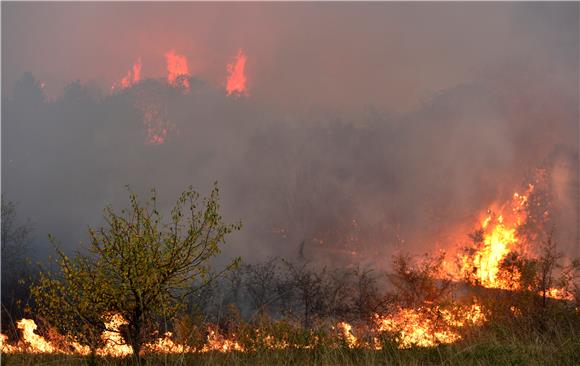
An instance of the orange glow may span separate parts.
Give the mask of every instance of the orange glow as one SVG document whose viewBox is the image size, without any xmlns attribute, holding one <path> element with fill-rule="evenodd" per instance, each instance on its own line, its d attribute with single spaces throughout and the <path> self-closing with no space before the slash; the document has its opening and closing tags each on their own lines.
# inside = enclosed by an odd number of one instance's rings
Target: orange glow
<svg viewBox="0 0 580 366">
<path fill-rule="evenodd" d="M 141 58 L 138 58 L 134 63 L 131 69 L 127 73 L 119 82 L 114 84 L 111 88 L 112 90 L 119 89 L 125 89 L 130 87 L 138 83 L 141 79 L 141 70 L 142 66 L 141 62 Z"/>
<path fill-rule="evenodd" d="M 458 306 L 454 309 L 428 308 L 419 307 L 414 309 L 408 308 L 400 308 L 395 314 L 383 316 L 375 315 L 375 321 L 380 331 L 395 333 L 399 334 L 398 345 L 402 348 L 409 348 L 413 346 L 426 347 L 431 347 L 441 344 L 454 343 L 462 338 L 457 329 L 466 326 L 470 326 L 481 325 L 486 321 L 486 317 L 479 304 L 475 304 L 470 306 Z"/>
<path fill-rule="evenodd" d="M 36 334 L 35 331 L 37 327 L 36 323 L 30 319 L 22 319 L 17 322 L 17 328 L 21 330 L 23 335 L 23 340 L 27 346 L 26 351 L 33 353 L 52 353 L 56 351 L 55 347 L 43 337 Z"/>
<path fill-rule="evenodd" d="M 501 271 L 501 265 L 511 251 L 521 253 L 525 251 L 521 241 L 517 234 L 518 227 L 526 222 L 525 206 L 529 195 L 534 188 L 531 184 L 526 194 L 522 195 L 515 193 L 509 203 L 495 210 L 490 210 L 482 220 L 480 226 L 483 234 L 482 241 L 475 252 L 462 255 L 460 259 L 462 264 L 461 273 L 467 274 L 477 283 L 485 287 L 513 290 L 518 288 L 521 274 L 516 269 L 508 274 Z"/>
<path fill-rule="evenodd" d="M 189 347 L 175 343 L 171 338 L 173 334 L 170 332 L 166 332 L 163 338 L 159 338 L 155 342 L 147 344 L 144 347 L 148 352 L 153 353 L 175 354 L 191 352 L 193 350 Z"/>
<path fill-rule="evenodd" d="M 101 338 L 104 342 L 104 346 L 97 350 L 97 355 L 102 356 L 122 357 L 133 354 L 132 348 L 126 344 L 119 331 L 121 326 L 128 324 L 126 320 L 120 314 L 113 314 L 108 316 L 105 325 L 106 330 L 101 334 Z"/>
<path fill-rule="evenodd" d="M 546 291 L 546 297 L 555 299 L 560 300 L 574 301 L 574 294 L 562 288 L 551 288 Z"/>
<path fill-rule="evenodd" d="M 341 333 L 342 338 L 345 342 L 349 348 L 355 348 L 357 345 L 357 339 L 352 332 L 352 327 L 349 323 L 343 322 L 338 322 L 337 326 Z"/>
<path fill-rule="evenodd" d="M 442 343 L 450 343 L 461 339 L 457 328 L 481 324 L 487 319 L 478 303 L 471 306 L 458 306 L 448 309 L 433 308 L 399 309 L 395 314 L 383 316 L 376 314 L 374 331 L 397 333 L 401 336 L 399 346 L 405 348 L 413 345 L 430 347 Z M 175 343 L 172 339 L 172 333 L 168 332 L 153 342 L 144 344 L 142 348 L 144 353 L 160 353 L 169 354 L 217 352 L 244 352 L 248 350 L 236 340 L 236 335 L 225 336 L 219 333 L 216 325 L 209 325 L 206 343 L 198 349 Z M 0 335 L 2 352 L 9 353 L 25 352 L 36 353 L 59 353 L 89 355 L 89 348 L 74 342 L 63 342 L 60 348 L 35 333 L 36 325 L 34 321 L 29 319 L 23 319 L 17 323 L 19 328 L 23 330 L 23 344 L 8 345 L 6 335 Z M 124 357 L 132 354 L 132 350 L 125 342 L 119 332 L 120 327 L 128 322 L 116 313 L 107 317 L 105 331 L 100 335 L 105 345 L 95 351 L 98 356 Z M 376 336 L 371 343 L 358 340 L 352 331 L 352 326 L 345 322 L 340 322 L 335 326 L 339 331 L 339 336 L 349 348 L 364 348 L 381 349 Z M 311 349 L 319 342 L 317 337 L 309 344 L 304 345 L 292 344 L 283 339 L 277 339 L 270 335 L 257 336 L 262 340 L 261 344 L 268 349 Z"/>
<path fill-rule="evenodd" d="M 244 348 L 237 341 L 227 338 L 222 335 L 211 325 L 208 329 L 207 343 L 203 347 L 200 352 L 220 351 L 218 352 L 240 351 L 244 351 Z"/>
<path fill-rule="evenodd" d="M 141 94 L 135 102 L 135 108 L 142 114 L 143 122 L 146 129 L 147 135 L 145 139 L 145 144 L 152 145 L 159 145 L 165 143 L 166 140 L 169 133 L 174 127 L 167 117 L 167 106 L 153 95 Z"/>
<path fill-rule="evenodd" d="M 3 353 L 15 353 L 19 352 L 19 348 L 16 346 L 10 345 L 8 342 L 8 336 L 5 335 L 0 333 L 0 352 Z"/>
<path fill-rule="evenodd" d="M 177 87 L 181 87 L 188 90 L 190 86 L 188 78 L 190 76 L 187 59 L 185 56 L 175 53 L 175 50 L 171 50 L 165 54 L 166 63 L 167 67 L 167 82 L 171 85 Z"/>
<path fill-rule="evenodd" d="M 239 96 L 243 95 L 247 95 L 247 89 L 246 85 L 247 79 L 245 74 L 246 56 L 240 49 L 237 54 L 233 63 L 227 65 L 227 69 L 228 75 L 226 86 L 227 95 L 235 95 Z"/>
</svg>

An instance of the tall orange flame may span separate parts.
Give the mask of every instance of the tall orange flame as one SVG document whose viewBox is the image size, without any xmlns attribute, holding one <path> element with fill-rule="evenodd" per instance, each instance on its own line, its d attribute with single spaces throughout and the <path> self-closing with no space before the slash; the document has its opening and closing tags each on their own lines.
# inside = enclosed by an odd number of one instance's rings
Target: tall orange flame
<svg viewBox="0 0 580 366">
<path fill-rule="evenodd" d="M 35 331 L 37 327 L 36 323 L 30 319 L 22 319 L 17 322 L 17 328 L 21 330 L 23 334 L 23 338 L 28 347 L 27 351 L 34 353 L 51 353 L 55 352 L 55 347 L 49 342 L 41 336 L 37 335 Z"/>
<path fill-rule="evenodd" d="M 508 276 L 501 272 L 501 265 L 510 252 L 523 252 L 525 248 L 517 234 L 517 230 L 526 220 L 525 206 L 529 195 L 534 189 L 534 185 L 529 185 L 527 192 L 523 194 L 514 193 L 511 202 L 495 210 L 490 210 L 482 220 L 480 225 L 483 235 L 481 244 L 474 253 L 466 254 L 461 257 L 462 267 L 461 272 L 469 274 L 479 284 L 485 287 L 512 290 L 518 288 L 520 273 L 515 271 Z"/>
<path fill-rule="evenodd" d="M 182 87 L 187 90 L 190 86 L 188 78 L 190 76 L 188 64 L 187 59 L 185 56 L 177 54 L 175 50 L 171 50 L 165 54 L 166 63 L 167 67 L 167 82 L 172 85 L 178 87 Z"/>
<path fill-rule="evenodd" d="M 239 96 L 243 95 L 247 95 L 247 89 L 246 85 L 247 79 L 245 74 L 246 56 L 242 50 L 240 49 L 237 54 L 233 63 L 227 65 L 228 79 L 227 77 L 226 90 L 228 95 L 235 95 Z"/>
</svg>

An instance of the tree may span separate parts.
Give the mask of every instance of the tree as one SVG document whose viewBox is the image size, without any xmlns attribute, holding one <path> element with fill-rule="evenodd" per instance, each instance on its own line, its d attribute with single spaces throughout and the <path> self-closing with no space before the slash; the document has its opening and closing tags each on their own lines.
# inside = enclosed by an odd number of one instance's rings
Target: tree
<svg viewBox="0 0 580 366">
<path fill-rule="evenodd" d="M 12 317 L 22 317 L 24 303 L 29 299 L 29 280 L 32 272 L 26 258 L 28 254 L 28 246 L 30 235 L 32 228 L 30 222 L 20 223 L 17 217 L 16 206 L 13 202 L 9 201 L 2 194 L 1 201 L 1 276 L 2 310 L 3 321 L 5 316 Z M 3 324 L 9 324 L 9 321 L 4 321 Z"/>
<path fill-rule="evenodd" d="M 326 267 L 318 272 L 309 268 L 308 263 L 299 264 L 297 265 L 287 261 L 283 260 L 282 264 L 285 264 L 286 270 L 285 276 L 278 290 L 281 294 L 281 298 L 285 297 L 287 292 L 290 296 L 290 301 L 285 300 L 290 306 L 295 305 L 296 314 L 294 314 L 290 308 L 290 315 L 297 315 L 301 322 L 304 328 L 310 329 L 316 317 L 322 314 L 324 309 L 324 300 L 322 295 L 324 287 L 324 279 L 326 275 Z"/>
<path fill-rule="evenodd" d="M 391 283 L 397 291 L 397 296 L 401 302 L 407 306 L 414 307 L 426 304 L 435 304 L 443 301 L 450 295 L 452 283 L 450 279 L 443 275 L 444 273 L 443 269 L 444 253 L 437 255 L 430 255 L 426 254 L 418 259 L 413 258 L 407 255 L 397 255 L 393 257 L 394 274 L 389 277 Z"/>
<path fill-rule="evenodd" d="M 278 260 L 277 258 L 272 258 L 265 262 L 253 265 L 245 265 L 245 288 L 250 298 L 257 315 L 260 317 L 264 316 L 267 312 L 269 306 L 272 307 L 279 298 L 276 292 L 277 287 L 280 281 L 279 275 Z"/>
<path fill-rule="evenodd" d="M 173 317 L 184 303 L 184 299 L 201 288 L 210 281 L 238 264 L 239 258 L 233 261 L 222 271 L 210 276 L 209 261 L 220 252 L 220 247 L 231 232 L 240 229 L 240 224 L 225 225 L 219 213 L 219 189 L 215 185 L 210 195 L 200 203 L 199 195 L 190 188 L 181 194 L 166 223 L 156 207 L 156 194 L 154 190 L 148 203 L 141 204 L 134 193 L 130 193 L 130 208 L 117 213 L 109 206 L 104 210 L 105 226 L 98 229 L 89 229 L 90 243 L 87 256 L 78 252 L 74 258 L 70 258 L 58 249 L 61 277 L 44 271 L 40 280 L 33 290 L 42 316 L 60 330 L 88 344 L 94 350 L 99 341 L 97 334 L 104 329 L 103 319 L 112 314 L 120 314 L 127 322 L 127 327 L 121 333 L 132 349 L 136 361 L 139 365 L 142 361 L 139 355 L 142 345 L 151 334 L 145 330 L 158 319 L 167 319 Z"/>
</svg>

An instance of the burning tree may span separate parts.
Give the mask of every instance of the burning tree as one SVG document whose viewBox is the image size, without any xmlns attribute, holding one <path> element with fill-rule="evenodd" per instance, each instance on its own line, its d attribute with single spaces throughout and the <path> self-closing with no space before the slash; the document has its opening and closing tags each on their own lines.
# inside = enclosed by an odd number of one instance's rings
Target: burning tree
<svg viewBox="0 0 580 366">
<path fill-rule="evenodd" d="M 90 346 L 93 353 L 100 341 L 99 334 L 106 329 L 104 322 L 113 315 L 122 317 L 127 323 L 119 331 L 130 346 L 137 363 L 141 362 L 139 354 L 142 345 L 148 338 L 147 326 L 156 320 L 170 318 L 179 310 L 185 297 L 197 291 L 205 284 L 238 264 L 239 259 L 235 259 L 223 271 L 213 275 L 209 274 L 209 260 L 217 254 L 227 235 L 240 228 L 240 224 L 224 224 L 219 212 L 217 184 L 209 196 L 200 203 L 199 195 L 190 188 L 181 194 L 170 215 L 170 220 L 165 224 L 156 206 L 156 194 L 154 190 L 148 203 L 141 204 L 134 193 L 130 193 L 130 208 L 117 213 L 110 206 L 106 208 L 104 214 L 106 225 L 98 229 L 89 229 L 90 242 L 88 255 L 78 253 L 71 259 L 57 247 L 61 276 L 45 271 L 33 290 L 39 309 L 40 315 L 66 335 Z"/>
</svg>

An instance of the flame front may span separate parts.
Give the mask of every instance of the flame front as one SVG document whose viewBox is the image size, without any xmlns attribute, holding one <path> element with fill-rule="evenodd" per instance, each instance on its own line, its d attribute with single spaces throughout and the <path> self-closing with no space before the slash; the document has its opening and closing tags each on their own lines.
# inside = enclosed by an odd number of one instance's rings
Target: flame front
<svg viewBox="0 0 580 366">
<path fill-rule="evenodd" d="M 394 334 L 399 348 L 428 347 L 457 342 L 463 338 L 463 328 L 482 325 L 488 320 L 488 312 L 478 303 L 467 305 L 439 305 L 425 302 L 422 306 L 410 308 L 399 307 L 392 313 L 374 315 L 372 325 L 367 328 L 357 328 L 355 333 L 351 324 L 344 322 L 337 322 L 338 338 L 334 337 L 330 347 L 337 347 L 381 349 L 378 334 L 385 333 Z M 480 231 L 474 237 L 474 247 L 460 258 L 461 269 L 456 277 L 467 273 L 469 279 L 484 287 L 511 290 L 520 290 L 519 279 L 520 273 L 513 269 L 507 275 L 503 265 L 511 253 L 525 253 L 524 242 L 520 229 L 526 223 L 527 205 L 534 188 L 531 184 L 525 194 L 515 193 L 510 201 L 487 212 L 479 222 Z M 259 350 L 261 345 L 267 349 L 310 349 L 317 346 L 319 339 L 315 337 L 307 344 L 297 344 L 289 342 L 286 336 L 276 338 L 267 333 L 260 335 L 260 329 L 256 329 L 253 343 L 241 343 L 234 333 L 222 335 L 216 325 L 208 325 L 205 343 L 198 347 L 179 344 L 172 340 L 172 332 L 167 332 L 155 341 L 142 345 L 143 352 L 175 354 L 201 352 L 243 352 Z M 87 355 L 90 349 L 73 341 L 61 343 L 52 342 L 35 333 L 37 326 L 32 319 L 23 319 L 16 323 L 22 334 L 22 341 L 15 345 L 7 344 L 7 336 L 0 334 L 0 347 L 3 353 L 29 352 L 34 353 L 62 353 Z M 128 322 L 119 314 L 109 314 L 105 319 L 105 331 L 100 335 L 104 346 L 95 351 L 98 356 L 121 357 L 133 354 L 132 348 L 126 344 L 120 332 L 121 327 Z M 551 288 L 538 295 L 561 300 L 574 301 L 574 295 L 567 288 Z M 521 310 L 513 305 L 510 309 L 514 317 L 521 316 Z M 157 120 L 159 116 L 145 114 L 146 119 Z M 158 138 L 163 141 L 165 134 Z M 145 103 L 143 108 L 152 104 Z"/>
<path fill-rule="evenodd" d="M 245 73 L 246 56 L 242 50 L 239 50 L 237 54 L 233 63 L 227 65 L 228 79 L 227 77 L 226 90 L 228 95 L 235 95 L 239 96 L 243 95 L 247 95 L 247 90 L 246 83 L 247 81 Z"/>
<path fill-rule="evenodd" d="M 400 308 L 395 314 L 383 316 L 375 314 L 375 320 L 379 330 L 399 334 L 398 343 L 401 348 L 408 348 L 413 346 L 428 347 L 432 347 L 441 344 L 446 344 L 456 342 L 462 338 L 457 329 L 466 326 L 481 325 L 487 319 L 479 304 L 474 304 L 470 306 L 459 306 L 453 309 L 442 309 L 438 307 L 430 308 L 423 307 L 415 308 Z"/>
<path fill-rule="evenodd" d="M 524 252 L 522 241 L 517 234 L 517 230 L 526 220 L 525 206 L 529 195 L 535 187 L 530 185 L 525 195 L 514 193 L 512 200 L 506 205 L 497 209 L 498 213 L 494 210 L 490 210 L 480 223 L 482 236 L 480 245 L 475 252 L 461 256 L 461 273 L 466 274 L 479 285 L 489 288 L 497 288 L 511 290 L 517 289 L 519 285 L 520 273 L 515 269 L 509 273 L 501 272 L 501 264 L 511 252 Z"/>
<path fill-rule="evenodd" d="M 214 327 L 209 327 L 208 331 L 207 342 L 201 350 L 201 352 L 220 351 L 218 352 L 240 351 L 244 351 L 244 348 L 236 341 L 232 339 L 229 339 L 220 334 Z"/>
<path fill-rule="evenodd" d="M 37 327 L 36 323 L 30 319 L 22 319 L 17 322 L 17 328 L 21 330 L 23 334 L 23 339 L 27 346 L 27 351 L 33 353 L 51 353 L 55 352 L 55 348 L 50 342 L 46 341 L 43 337 L 36 334 L 35 331 Z"/>
<path fill-rule="evenodd" d="M 189 69 L 187 59 L 185 56 L 177 54 L 175 50 L 171 50 L 165 54 L 166 63 L 167 67 L 167 82 L 171 85 L 178 87 L 182 87 L 187 90 L 190 88 L 189 80 L 186 78 L 190 77 Z"/>
<path fill-rule="evenodd" d="M 104 342 L 104 346 L 96 351 L 98 356 L 106 356 L 121 357 L 133 354 L 132 348 L 126 344 L 120 333 L 121 326 L 126 325 L 127 321 L 119 314 L 112 314 L 106 317 L 108 318 L 105 324 L 105 331 L 102 333 L 101 338 Z"/>
<path fill-rule="evenodd" d="M 337 325 L 338 329 L 341 331 L 341 335 L 343 339 L 349 348 L 355 348 L 357 345 L 357 339 L 352 332 L 352 327 L 349 323 L 343 322 L 339 322 Z"/>
</svg>

